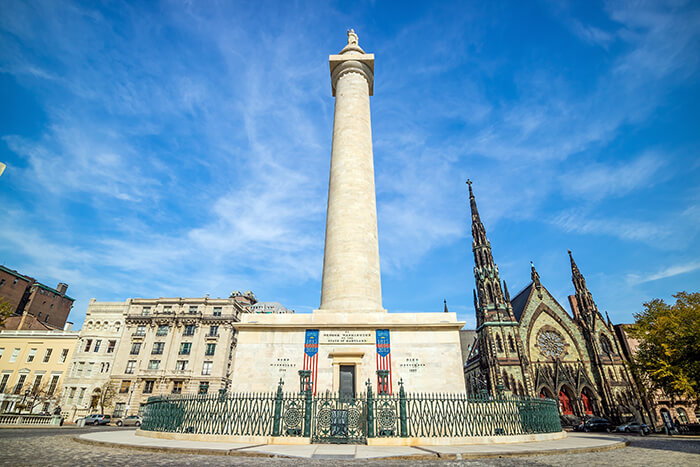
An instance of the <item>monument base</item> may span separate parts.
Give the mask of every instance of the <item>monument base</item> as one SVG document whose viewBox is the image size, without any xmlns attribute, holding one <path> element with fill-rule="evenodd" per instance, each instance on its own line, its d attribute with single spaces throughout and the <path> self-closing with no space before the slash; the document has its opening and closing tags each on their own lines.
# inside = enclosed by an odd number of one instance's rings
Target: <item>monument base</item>
<svg viewBox="0 0 700 467">
<path fill-rule="evenodd" d="M 315 393 L 336 392 L 340 390 L 341 370 L 346 385 L 350 377 L 355 394 L 365 392 L 365 383 L 369 380 L 375 390 L 379 390 L 377 370 L 387 370 L 388 385 L 386 389 L 390 394 L 398 391 L 398 381 L 402 380 L 407 391 L 416 392 L 465 393 L 459 331 L 465 323 L 457 320 L 456 313 L 429 313 L 345 312 L 316 310 L 310 314 L 285 314 L 275 315 L 245 314 L 239 323 L 234 324 L 238 331 L 237 346 L 233 364 L 231 392 L 269 392 L 274 390 L 282 379 L 285 391 L 300 390 L 299 370 L 311 369 Z M 377 343 L 377 330 L 388 330 L 389 348 L 380 352 Z M 307 335 L 318 336 L 317 351 L 305 352 Z"/>
</svg>

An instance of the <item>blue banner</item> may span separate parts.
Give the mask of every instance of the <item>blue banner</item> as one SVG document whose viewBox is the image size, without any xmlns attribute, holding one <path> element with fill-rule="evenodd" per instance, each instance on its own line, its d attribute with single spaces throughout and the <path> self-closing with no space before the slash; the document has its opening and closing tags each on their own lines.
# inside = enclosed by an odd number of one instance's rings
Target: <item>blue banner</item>
<svg viewBox="0 0 700 467">
<path fill-rule="evenodd" d="M 319 329 L 307 329 L 306 332 L 304 351 L 307 356 L 312 357 L 318 353 L 319 335 Z"/>
<path fill-rule="evenodd" d="M 390 338 L 389 329 L 376 329 L 376 337 L 377 353 L 382 357 L 386 357 L 390 352 Z"/>
</svg>

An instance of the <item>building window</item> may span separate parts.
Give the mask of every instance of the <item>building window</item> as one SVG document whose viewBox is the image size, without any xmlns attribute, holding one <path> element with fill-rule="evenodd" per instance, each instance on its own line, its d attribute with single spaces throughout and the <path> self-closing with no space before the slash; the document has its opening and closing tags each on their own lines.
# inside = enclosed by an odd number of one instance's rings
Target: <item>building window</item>
<svg viewBox="0 0 700 467">
<path fill-rule="evenodd" d="M 676 410 L 678 417 L 678 421 L 682 424 L 688 424 L 688 418 L 685 409 L 678 407 Z"/>
<path fill-rule="evenodd" d="M 92 339 L 87 339 L 85 342 L 84 352 L 89 352 L 90 348 L 92 344 Z"/>
<path fill-rule="evenodd" d="M 509 349 L 510 352 L 515 352 L 515 346 L 513 337 L 509 333 L 508 337 Z"/>
<path fill-rule="evenodd" d="M 130 355 L 138 355 L 140 351 L 141 345 L 141 343 L 132 343 L 131 352 L 130 350 Z"/>
<path fill-rule="evenodd" d="M 23 375 L 19 375 L 19 377 L 15 385 L 14 391 L 14 394 L 18 394 L 21 392 L 22 388 L 23 387 L 27 376 L 26 374 L 21 374 Z"/>
<path fill-rule="evenodd" d="M 4 373 L 1 378 L 0 381 L 0 393 L 4 393 L 6 389 L 7 385 L 10 375 L 9 373 Z"/>
<path fill-rule="evenodd" d="M 205 355 L 209 356 L 214 355 L 215 351 L 216 345 L 215 343 L 208 343 L 210 344 L 206 344 L 206 346 Z"/>
<path fill-rule="evenodd" d="M 188 363 L 188 361 L 186 360 L 179 360 L 176 362 L 176 366 L 175 369 L 179 371 L 183 371 L 187 369 Z"/>
<path fill-rule="evenodd" d="M 196 306 L 189 306 L 189 313 L 192 314 L 196 314 L 198 310 L 198 307 Z"/>
<path fill-rule="evenodd" d="M 504 351 L 503 350 L 502 341 L 500 335 L 497 334 L 496 337 L 496 342 L 497 350 L 499 353 Z"/>
<path fill-rule="evenodd" d="M 130 386 L 131 381 L 129 380 L 122 380 L 120 388 L 119 393 L 128 393 Z"/>
<path fill-rule="evenodd" d="M 211 326 L 210 327 L 209 336 L 214 337 L 214 336 L 218 336 L 218 330 L 219 326 L 217 325 L 213 325 Z"/>
<path fill-rule="evenodd" d="M 113 414 L 113 418 L 121 418 L 124 416 L 124 412 L 126 404 L 124 402 L 120 402 L 115 404 L 115 408 Z"/>
<path fill-rule="evenodd" d="M 133 374 L 135 369 L 136 361 L 134 360 L 129 360 L 127 363 L 127 365 L 125 371 L 126 374 Z"/>
<path fill-rule="evenodd" d="M 166 313 L 171 313 L 172 311 L 172 307 L 173 306 L 167 305 L 163 307 L 163 311 Z"/>
<path fill-rule="evenodd" d="M 77 368 L 77 372 L 82 374 L 85 364 L 85 362 L 79 362 Z"/>
<path fill-rule="evenodd" d="M 87 366 L 86 375 L 91 375 L 94 367 L 95 362 L 89 362 Z"/>
<path fill-rule="evenodd" d="M 167 335 L 169 330 L 169 326 L 167 325 L 159 325 L 157 329 L 156 335 L 159 336 L 165 336 Z"/>
<path fill-rule="evenodd" d="M 72 401 L 75 396 L 76 388 L 77 387 L 72 387 L 70 390 L 67 400 Z"/>
<path fill-rule="evenodd" d="M 0 348 L 0 357 L 1 359 L 4 352 L 4 348 Z"/>
<path fill-rule="evenodd" d="M 82 403 L 86 390 L 86 388 L 82 387 L 84 388 L 80 388 L 80 392 L 76 402 L 78 404 Z"/>
<path fill-rule="evenodd" d="M 150 360 L 149 362 L 148 369 L 151 370 L 155 370 L 159 369 L 160 360 Z"/>
<path fill-rule="evenodd" d="M 32 386 L 31 390 L 33 394 L 38 394 L 41 384 L 43 377 L 43 375 L 36 375 L 35 378 L 34 382 Z"/>
<path fill-rule="evenodd" d="M 144 306 L 142 309 L 141 314 L 142 316 L 146 316 L 150 315 L 151 309 L 151 307 L 149 306 Z"/>
<path fill-rule="evenodd" d="M 213 311 L 213 315 L 216 316 L 221 316 L 222 314 L 222 307 L 214 307 Z"/>
<path fill-rule="evenodd" d="M 60 378 L 60 375 L 52 375 L 49 386 L 47 390 L 48 395 L 51 396 L 53 395 L 58 385 L 58 382 Z"/>
<path fill-rule="evenodd" d="M 152 349 L 152 354 L 154 355 L 158 355 L 163 354 L 164 347 L 165 343 L 163 342 L 155 342 Z"/>
<path fill-rule="evenodd" d="M 108 343 L 107 353 L 113 353 L 115 349 L 116 345 L 116 340 L 109 340 Z"/>
<path fill-rule="evenodd" d="M 150 394 L 153 392 L 154 386 L 154 380 L 146 380 L 144 384 L 143 394 Z"/>
<path fill-rule="evenodd" d="M 14 362 L 16 361 L 18 357 L 20 352 L 20 348 L 14 348 L 10 358 L 10 363 Z"/>
<path fill-rule="evenodd" d="M 144 325 L 138 325 L 135 334 L 137 336 L 144 336 L 146 331 L 146 326 Z"/>
<path fill-rule="evenodd" d="M 178 394 L 182 393 L 183 383 L 182 381 L 173 381 L 173 386 L 172 393 L 174 394 Z"/>
<path fill-rule="evenodd" d="M 96 340 L 95 343 L 94 350 L 93 350 L 96 354 L 99 350 L 101 345 L 101 340 Z"/>
<path fill-rule="evenodd" d="M 35 348 L 31 348 L 27 357 L 27 363 L 32 362 L 33 362 L 34 358 L 36 354 L 37 349 Z"/>
<path fill-rule="evenodd" d="M 184 329 L 183 334 L 185 336 L 193 336 L 195 331 L 195 325 L 186 325 Z"/>
<path fill-rule="evenodd" d="M 203 364 L 202 371 L 202 375 L 211 375 L 212 368 L 213 362 L 209 361 L 205 361 Z"/>
<path fill-rule="evenodd" d="M 0 279 L 0 286 L 3 286 L 5 283 L 6 282 L 5 279 Z"/>
<path fill-rule="evenodd" d="M 186 343 L 181 343 L 180 346 L 179 354 L 182 355 L 189 355 L 190 353 L 191 347 L 191 343 L 185 342 Z"/>
<path fill-rule="evenodd" d="M 46 349 L 45 354 L 43 359 L 43 363 L 48 363 L 50 359 L 52 353 L 52 349 L 48 348 L 50 349 Z"/>
<path fill-rule="evenodd" d="M 205 382 L 207 381 L 203 382 L 200 382 L 199 389 L 199 394 L 207 394 L 208 392 L 209 386 L 209 382 Z"/>
</svg>

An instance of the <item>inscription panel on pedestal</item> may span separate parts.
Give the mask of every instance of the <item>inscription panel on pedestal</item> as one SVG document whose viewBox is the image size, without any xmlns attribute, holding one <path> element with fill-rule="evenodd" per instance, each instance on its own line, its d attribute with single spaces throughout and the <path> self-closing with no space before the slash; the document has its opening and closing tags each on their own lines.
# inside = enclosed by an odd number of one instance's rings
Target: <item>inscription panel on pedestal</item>
<svg viewBox="0 0 700 467">
<path fill-rule="evenodd" d="M 374 331 L 370 330 L 322 330 L 320 334 L 320 344 L 374 344 Z"/>
</svg>

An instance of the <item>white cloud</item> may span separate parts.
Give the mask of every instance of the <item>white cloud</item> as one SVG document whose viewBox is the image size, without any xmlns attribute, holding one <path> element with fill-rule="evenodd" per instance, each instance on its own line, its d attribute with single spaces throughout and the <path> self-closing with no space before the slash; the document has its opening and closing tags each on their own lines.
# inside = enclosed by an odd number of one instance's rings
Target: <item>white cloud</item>
<svg viewBox="0 0 700 467">
<path fill-rule="evenodd" d="M 669 177 L 670 172 L 662 173 L 661 169 L 665 166 L 665 161 L 658 153 L 648 152 L 633 160 L 623 163 L 594 163 L 567 172 L 560 176 L 561 189 L 563 193 L 591 200 L 598 200 L 612 196 L 621 196 L 643 187 L 649 187 Z"/>
<path fill-rule="evenodd" d="M 582 211 L 572 210 L 561 212 L 549 221 L 566 232 L 583 234 L 604 235 L 612 236 L 624 240 L 629 240 L 654 243 L 672 236 L 673 230 L 662 223 L 616 218 L 592 218 Z"/>
<path fill-rule="evenodd" d="M 700 269 L 700 261 L 694 261 L 689 263 L 677 264 L 664 268 L 657 272 L 646 276 L 641 276 L 637 274 L 628 274 L 627 277 L 628 282 L 632 284 L 639 284 L 668 278 L 692 272 Z"/>
</svg>

